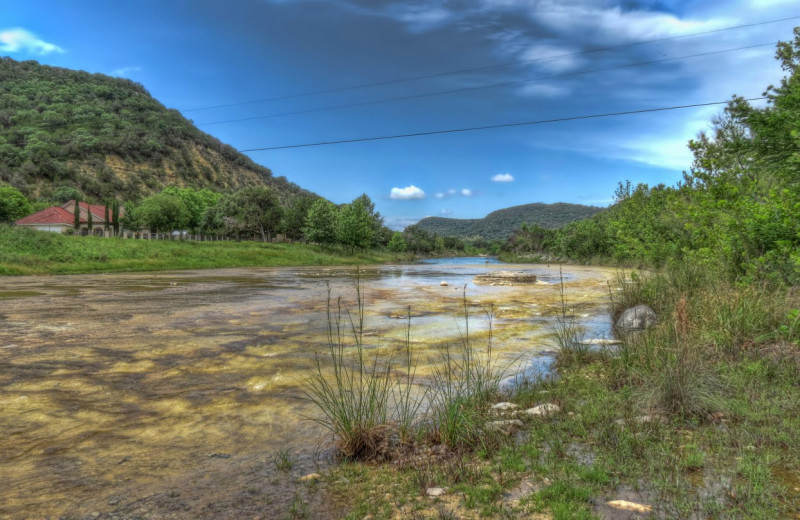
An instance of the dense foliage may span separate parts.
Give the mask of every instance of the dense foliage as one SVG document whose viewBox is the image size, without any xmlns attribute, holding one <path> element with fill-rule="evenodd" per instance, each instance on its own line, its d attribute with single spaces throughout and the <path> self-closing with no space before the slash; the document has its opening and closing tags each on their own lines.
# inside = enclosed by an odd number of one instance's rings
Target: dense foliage
<svg viewBox="0 0 800 520">
<path fill-rule="evenodd" d="M 168 109 L 152 97 L 142 85 L 129 80 L 38 64 L 34 61 L 19 62 L 9 58 L 0 58 L 0 182 L 10 183 L 31 199 L 66 200 L 85 197 L 65 194 L 65 190 L 79 190 L 87 199 L 104 200 L 115 197 L 134 201 L 168 186 L 206 187 L 216 191 L 229 192 L 249 186 L 269 185 L 281 200 L 307 192 L 282 177 L 273 177 L 271 171 L 198 129 L 177 111 Z"/>
<path fill-rule="evenodd" d="M 721 115 L 713 119 L 713 132 L 701 134 L 688 144 L 694 155 L 693 165 L 676 187 L 620 184 L 616 192 L 616 203 L 608 210 L 589 219 L 572 222 L 554 234 L 542 234 L 533 241 L 530 229 L 518 230 L 505 247 L 515 252 L 547 252 L 553 255 L 583 260 L 606 259 L 617 263 L 662 266 L 671 262 L 687 260 L 719 272 L 731 279 L 767 279 L 773 282 L 792 284 L 800 283 L 800 28 L 795 28 L 795 41 L 780 43 L 776 55 L 787 75 L 777 87 L 767 88 L 768 106 L 758 109 L 739 97 L 734 97 Z"/>
<path fill-rule="evenodd" d="M 439 235 L 464 239 L 481 239 L 489 241 L 499 239 L 505 240 L 518 228 L 524 223 L 538 225 L 547 229 L 557 229 L 574 220 L 585 219 L 603 210 L 600 208 L 575 204 L 559 203 L 552 204 L 534 203 L 497 210 L 481 219 L 457 219 L 437 217 L 430 217 L 423 219 L 416 224 L 422 230 Z"/>
</svg>

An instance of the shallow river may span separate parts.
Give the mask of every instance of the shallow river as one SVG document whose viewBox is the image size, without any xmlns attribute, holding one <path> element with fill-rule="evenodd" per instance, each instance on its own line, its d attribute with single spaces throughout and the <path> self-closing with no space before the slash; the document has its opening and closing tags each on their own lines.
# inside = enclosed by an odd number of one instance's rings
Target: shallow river
<svg viewBox="0 0 800 520">
<path fill-rule="evenodd" d="M 151 273 L 0 278 L 0 518 L 95 517 L 116 510 L 124 517 L 159 509 L 158 500 L 179 500 L 172 517 L 198 517 L 210 508 L 209 501 L 258 479 L 270 479 L 272 453 L 286 449 L 299 461 L 297 471 L 313 470 L 321 434 L 313 422 L 302 418 L 316 412 L 303 398 L 301 383 L 318 354 L 326 351 L 328 289 L 349 308 L 355 307 L 354 268 L 284 268 L 280 269 L 236 269 Z M 485 343 L 489 328 L 488 310 L 493 308 L 492 343 L 497 359 L 511 370 L 546 366 L 547 328 L 561 311 L 558 266 L 508 265 L 476 258 L 440 261 L 428 264 L 361 268 L 360 276 L 366 311 L 365 344 L 384 356 L 400 347 L 405 336 L 410 305 L 412 350 L 423 361 L 434 358 L 443 345 L 457 342 L 466 330 L 462 296 L 466 286 L 471 340 Z M 566 266 L 563 275 L 567 306 L 587 328 L 590 338 L 609 335 L 608 290 L 616 275 L 612 269 Z M 507 286 L 477 285 L 474 276 L 502 270 L 536 273 L 538 282 Z"/>
</svg>

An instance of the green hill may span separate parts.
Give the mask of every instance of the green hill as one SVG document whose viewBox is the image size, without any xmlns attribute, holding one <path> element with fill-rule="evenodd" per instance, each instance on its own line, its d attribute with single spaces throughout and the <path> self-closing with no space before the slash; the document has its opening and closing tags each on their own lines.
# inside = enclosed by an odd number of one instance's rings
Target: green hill
<svg viewBox="0 0 800 520">
<path fill-rule="evenodd" d="M 143 86 L 133 81 L 80 71 L 42 65 L 34 61 L 19 61 L 0 57 L 0 181 L 13 185 L 31 198 L 49 199 L 55 187 L 67 186 L 77 188 L 91 198 L 104 199 L 115 195 L 125 200 L 135 200 L 170 186 L 205 188 L 226 192 L 253 185 L 267 185 L 275 189 L 283 200 L 306 191 L 282 177 L 273 177 L 271 171 L 197 128 L 177 111 L 168 109 L 151 96 Z"/>
<path fill-rule="evenodd" d="M 493 212 L 481 219 L 457 219 L 437 217 L 428 217 L 418 221 L 417 226 L 425 231 L 443 236 L 450 236 L 462 239 L 479 237 L 488 240 L 507 238 L 524 223 L 537 224 L 547 229 L 554 229 L 559 228 L 570 222 L 587 218 L 603 210 L 603 208 L 576 204 L 562 203 L 547 204 L 541 203 L 534 203 L 502 209 Z"/>
</svg>

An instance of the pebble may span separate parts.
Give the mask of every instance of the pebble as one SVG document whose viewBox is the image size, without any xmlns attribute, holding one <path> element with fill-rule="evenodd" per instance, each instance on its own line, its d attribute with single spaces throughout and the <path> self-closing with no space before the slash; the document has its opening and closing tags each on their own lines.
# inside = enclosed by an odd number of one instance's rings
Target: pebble
<svg viewBox="0 0 800 520">
<path fill-rule="evenodd" d="M 440 286 L 445 287 L 449 285 L 448 282 L 444 281 L 441 281 L 440 284 Z"/>
<path fill-rule="evenodd" d="M 432 488 L 427 488 L 426 493 L 427 496 L 436 497 L 444 495 L 447 491 L 443 488 L 439 487 L 430 487 Z"/>
</svg>

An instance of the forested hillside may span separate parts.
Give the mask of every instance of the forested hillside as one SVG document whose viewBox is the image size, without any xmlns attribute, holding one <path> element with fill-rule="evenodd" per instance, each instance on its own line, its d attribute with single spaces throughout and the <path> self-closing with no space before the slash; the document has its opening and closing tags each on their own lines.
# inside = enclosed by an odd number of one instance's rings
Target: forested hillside
<svg viewBox="0 0 800 520">
<path fill-rule="evenodd" d="M 8 182 L 32 199 L 48 199 L 57 187 L 76 188 L 89 198 L 100 200 L 116 197 L 127 201 L 140 199 L 167 186 L 206 188 L 221 192 L 229 192 L 248 186 L 268 185 L 284 200 L 307 192 L 283 177 L 273 177 L 271 171 L 197 128 L 177 111 L 168 109 L 151 96 L 143 86 L 130 80 L 62 68 L 41 65 L 34 61 L 19 62 L 9 58 L 0 58 L 0 182 Z"/>
<path fill-rule="evenodd" d="M 600 212 L 602 208 L 576 204 L 560 203 L 551 204 L 533 203 L 503 209 L 495 211 L 481 219 L 458 219 L 435 217 L 428 217 L 418 222 L 417 227 L 427 232 L 436 234 L 443 237 L 470 238 L 482 238 L 486 240 L 506 239 L 523 224 L 534 224 L 547 229 L 554 229 L 559 228 L 573 221 L 588 218 Z"/>
</svg>

